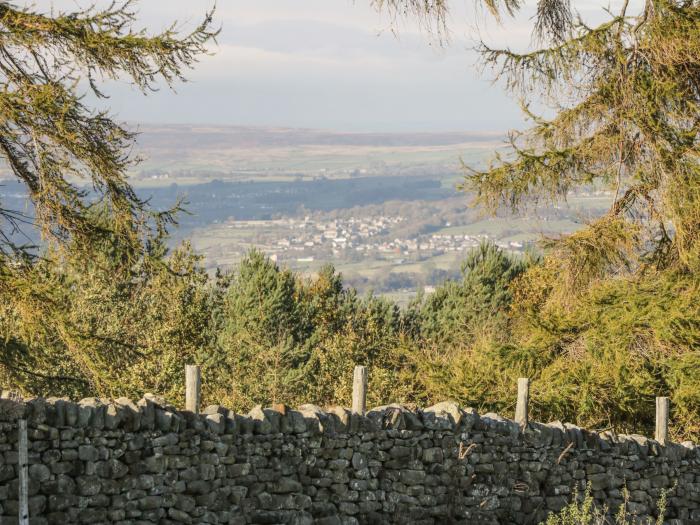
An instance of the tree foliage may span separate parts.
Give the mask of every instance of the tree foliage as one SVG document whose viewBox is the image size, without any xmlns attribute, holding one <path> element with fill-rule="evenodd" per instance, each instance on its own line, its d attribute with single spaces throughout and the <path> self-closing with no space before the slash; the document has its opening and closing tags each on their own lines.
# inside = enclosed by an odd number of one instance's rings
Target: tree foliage
<svg viewBox="0 0 700 525">
<path fill-rule="evenodd" d="M 182 78 L 183 70 L 193 65 L 216 33 L 211 30 L 211 12 L 191 34 L 179 35 L 173 27 L 155 36 L 134 28 L 135 16 L 133 0 L 126 0 L 102 9 L 94 7 L 75 12 L 50 15 L 16 7 L 5 1 L 0 6 L 0 25 L 3 35 L 0 44 L 0 154 L 13 175 L 25 185 L 34 210 L 31 218 L 19 210 L 0 209 L 2 224 L 0 251 L 5 266 L 8 255 L 21 251 L 10 235 L 32 221 L 47 240 L 64 241 L 75 238 L 77 246 L 86 246 L 108 229 L 112 237 L 139 247 L 142 224 L 149 212 L 145 203 L 137 197 L 127 180 L 127 169 L 134 161 L 129 155 L 135 136 L 129 129 L 113 120 L 107 112 L 94 110 L 87 105 L 81 89 L 85 85 L 96 97 L 105 97 L 97 82 L 103 78 L 126 80 L 145 93 L 154 90 L 160 80 L 169 85 Z M 91 210 L 98 201 L 109 213 L 109 222 L 96 222 Z M 89 195 L 77 182 L 89 184 L 93 194 Z M 166 213 L 160 219 L 166 221 L 170 218 Z"/>
<path fill-rule="evenodd" d="M 573 264 L 573 268 L 599 264 L 604 257 L 606 263 L 628 261 L 631 254 L 638 256 L 635 267 L 663 269 L 670 267 L 699 271 L 700 179 L 698 131 L 700 122 L 698 72 L 700 56 L 698 46 L 700 7 L 696 2 L 676 2 L 669 0 L 648 1 L 643 11 L 631 17 L 626 5 L 620 13 L 597 27 L 589 27 L 579 20 L 573 27 L 571 36 L 554 46 L 524 54 L 481 46 L 485 61 L 497 67 L 497 76 L 504 79 L 510 89 L 522 93 L 541 93 L 555 114 L 550 119 L 529 113 L 535 123 L 531 130 L 512 134 L 510 155 L 497 158 L 487 171 L 471 170 L 464 187 L 476 191 L 476 203 L 495 210 L 501 204 L 516 210 L 539 201 L 549 202 L 565 198 L 568 191 L 582 184 L 598 183 L 611 187 L 616 195 L 608 214 L 591 227 L 597 234 L 567 239 L 572 256 L 585 253 L 583 262 Z"/>
<path fill-rule="evenodd" d="M 420 328 L 424 336 L 438 341 L 466 344 L 487 332 L 496 336 L 507 333 L 508 312 L 512 298 L 512 293 L 508 285 L 527 268 L 527 261 L 507 255 L 493 244 L 485 242 L 468 254 L 462 265 L 463 278 L 458 281 L 447 281 L 432 294 L 425 299 L 420 311 Z"/>
<path fill-rule="evenodd" d="M 437 36 L 441 43 L 446 43 L 449 39 L 449 29 L 450 7 L 455 3 L 449 0 L 370 0 L 370 4 L 379 11 L 388 13 L 394 25 L 399 18 L 410 19 L 417 21 L 419 25 L 433 35 Z M 572 23 L 571 3 L 567 0 L 538 0 L 534 31 L 537 36 L 561 39 Z M 514 15 L 525 3 L 521 0 L 474 0 L 474 6 L 486 8 L 496 19 L 500 19 L 503 14 Z"/>
<path fill-rule="evenodd" d="M 89 259 L 69 249 L 58 260 L 53 252 L 47 253 L 32 271 L 33 288 L 44 292 L 39 296 L 3 302 L 0 312 L 0 323 L 3 335 L 3 351 L 0 355 L 0 374 L 6 384 L 18 386 L 33 394 L 83 396 L 87 394 L 109 396 L 141 394 L 146 391 L 163 393 L 175 401 L 183 398 L 181 382 L 182 368 L 186 362 L 196 360 L 198 353 L 209 348 L 208 322 L 210 317 L 208 279 L 188 246 L 181 247 L 168 256 L 161 242 L 154 244 L 149 251 L 127 268 L 123 267 L 120 254 L 115 253 L 110 242 L 106 241 L 101 247 L 93 245 Z"/>
<path fill-rule="evenodd" d="M 30 331 L 9 303 L 0 312 L 3 332 L 9 336 L 0 371 L 1 382 L 32 394 L 119 396 L 156 392 L 181 405 L 184 399 L 182 372 L 186 363 L 202 364 L 205 403 L 221 403 L 243 412 L 258 403 L 350 405 L 353 367 L 361 363 L 370 367 L 369 404 L 396 402 L 423 405 L 450 399 L 483 411 L 513 412 L 517 377 L 532 377 L 533 417 L 541 420 L 562 419 L 592 428 L 612 428 L 619 432 L 643 432 L 654 426 L 654 396 L 670 393 L 674 409 L 672 430 L 679 438 L 699 435 L 700 405 L 698 375 L 700 332 L 697 280 L 685 273 L 658 273 L 652 278 L 602 279 L 565 308 L 550 300 L 549 291 L 557 286 L 558 270 L 550 257 L 541 262 L 514 259 L 486 244 L 468 256 L 462 280 L 439 285 L 434 293 L 402 309 L 389 301 L 371 296 L 359 297 L 332 267 L 325 267 L 310 279 L 281 268 L 258 252 L 251 252 L 234 271 L 209 279 L 187 246 L 168 255 L 161 248 L 127 273 L 115 272 L 107 252 L 101 260 L 72 259 L 60 267 L 48 264 L 42 268 L 44 282 L 71 324 L 91 335 L 69 347 L 59 331 L 65 323 L 51 323 Z"/>
<path fill-rule="evenodd" d="M 303 403 L 309 400 L 324 404 L 349 402 L 351 392 L 344 383 L 339 384 L 334 378 L 351 374 L 355 364 L 362 362 L 395 376 L 386 362 L 391 359 L 400 334 L 401 319 L 398 308 L 391 303 L 372 297 L 360 299 L 355 292 L 344 288 L 340 277 L 331 266 L 323 267 L 314 279 L 305 279 L 279 267 L 259 252 L 253 250 L 231 275 L 220 280 L 216 294 L 220 296 L 216 348 L 205 361 L 213 397 L 227 400 L 235 407 L 247 407 L 260 402 L 290 402 Z M 381 383 L 379 375 L 372 380 Z"/>
<path fill-rule="evenodd" d="M 546 256 L 543 263 L 529 269 L 513 286 L 511 349 L 504 355 L 509 369 L 537 360 L 535 400 L 542 415 L 569 418 L 594 427 L 631 428 L 640 421 L 651 421 L 654 396 L 671 394 L 681 434 L 698 433 L 696 410 L 700 372 L 696 369 L 700 312 L 689 301 L 700 285 L 700 196 L 698 48 L 700 3 L 648 0 L 641 11 L 630 15 L 627 3 L 607 21 L 593 28 L 578 19 L 564 38 L 551 38 L 548 47 L 523 54 L 481 46 L 482 55 L 512 92 L 527 97 L 523 106 L 534 124 L 529 130 L 511 134 L 510 152 L 496 157 L 486 170 L 469 170 L 463 187 L 475 193 L 475 204 L 494 211 L 504 207 L 515 211 L 565 199 L 568 192 L 584 183 L 610 187 L 615 196 L 608 213 L 577 233 L 545 242 Z M 527 109 L 530 102 L 544 103 L 552 116 L 541 117 Z"/>
<path fill-rule="evenodd" d="M 98 97 L 100 76 L 128 78 L 143 91 L 178 79 L 213 37 L 210 16 L 190 35 L 179 36 L 172 29 L 154 37 L 132 29 L 131 3 L 50 17 L 0 3 L 0 109 L 4 118 L 0 147 L 14 176 L 26 184 L 46 245 L 40 254 L 16 243 L 13 236 L 27 218 L 16 210 L 1 210 L 3 239 L 0 243 L 0 382 L 31 394 L 119 396 L 155 392 L 180 405 L 183 401 L 183 365 L 195 362 L 203 365 L 205 402 L 222 402 L 240 411 L 267 402 L 350 404 L 352 368 L 359 363 L 370 367 L 369 404 L 396 402 L 425 404 L 450 398 L 482 410 L 513 411 L 517 377 L 533 378 L 533 416 L 538 419 L 563 419 L 593 428 L 642 433 L 653 427 L 655 395 L 672 396 L 674 436 L 679 438 L 700 436 L 700 242 L 700 175 L 698 171 L 699 3 L 649 0 L 642 11 L 631 16 L 626 8 L 595 28 L 573 19 L 565 1 L 540 0 L 536 25 L 545 48 L 524 54 L 482 47 L 484 56 L 512 90 L 522 95 L 543 94 L 553 116 L 539 117 L 524 107 L 535 123 L 530 130 L 512 135 L 510 153 L 496 158 L 488 169 L 469 171 L 464 185 L 476 194 L 476 204 L 494 210 L 506 207 L 516 210 L 565 198 L 569 190 L 581 184 L 609 185 L 616 195 L 608 213 L 575 234 L 545 241 L 543 258 L 515 258 L 486 243 L 466 257 L 460 280 L 446 282 L 405 309 L 376 296 L 359 297 L 330 265 L 308 278 L 281 267 L 254 250 L 233 270 L 210 278 L 188 245 L 167 251 L 169 213 L 155 214 L 135 196 L 126 179 L 132 134 L 103 113 L 91 112 L 77 92 L 82 77 Z M 446 28 L 448 1 L 376 0 L 377 8 L 424 18 Z M 519 2 L 486 2 L 496 13 L 518 9 Z M 93 186 L 89 195 L 78 185 L 81 180 Z"/>
<path fill-rule="evenodd" d="M 135 1 L 125 0 L 101 9 L 95 6 L 74 12 L 44 14 L 32 7 L 20 8 L 8 2 L 0 2 L 0 156 L 11 175 L 24 185 L 30 205 L 28 210 L 7 209 L 0 204 L 0 292 L 3 329 L 0 362 L 7 372 L 41 388 L 40 377 L 53 386 L 60 378 L 62 391 L 90 389 L 99 392 L 115 391 L 126 359 L 139 360 L 145 348 L 152 352 L 153 335 L 167 330 L 167 315 L 161 328 L 139 333 L 147 319 L 133 316 L 146 313 L 135 304 L 154 281 L 192 268 L 177 268 L 181 261 L 177 254 L 166 260 L 163 256 L 162 240 L 167 226 L 173 222 L 173 210 L 157 213 L 135 194 L 127 179 L 127 171 L 136 160 L 129 155 L 136 135 L 105 112 L 95 110 L 86 103 L 85 90 L 99 98 L 106 97 L 97 83 L 105 78 L 126 80 L 144 93 L 155 90 L 159 81 L 171 86 L 198 58 L 214 38 L 211 13 L 190 34 L 179 34 L 174 26 L 154 36 L 135 28 Z M 32 231 L 40 233 L 42 248 L 34 246 Z M 124 378 L 123 387 L 129 389 L 132 382 Z M 183 349 L 197 344 L 196 336 Z M 175 264 L 166 272 L 160 265 Z"/>
</svg>

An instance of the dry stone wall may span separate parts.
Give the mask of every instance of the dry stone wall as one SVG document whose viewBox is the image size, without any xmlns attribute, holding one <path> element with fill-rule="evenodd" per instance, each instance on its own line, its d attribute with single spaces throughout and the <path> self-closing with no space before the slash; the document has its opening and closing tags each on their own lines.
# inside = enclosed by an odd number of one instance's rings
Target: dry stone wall
<svg viewBox="0 0 700 525">
<path fill-rule="evenodd" d="M 202 415 L 179 411 L 151 395 L 135 403 L 125 399 L 106 402 L 90 398 L 75 404 L 64 399 L 0 400 L 0 524 L 18 523 L 18 418 L 28 420 L 29 506 L 31 524 L 99 523 L 138 524 L 204 523 L 217 524 L 346 524 L 371 523 L 431 524 L 435 523 L 534 524 L 543 521 L 548 513 L 562 508 L 588 484 L 597 502 L 615 511 L 628 491 L 627 508 L 642 523 L 656 523 L 656 501 L 667 491 L 666 524 L 700 524 L 700 450 L 691 443 L 662 445 L 643 437 L 592 433 L 571 425 L 530 423 L 524 430 L 511 421 L 492 414 L 482 415 L 448 402 L 415 413 L 397 405 L 377 408 L 361 418 L 340 407 L 324 410 L 308 404 L 295 410 L 282 406 L 265 409 L 256 406 L 248 415 L 235 414 L 219 406 L 208 407 Z"/>
</svg>

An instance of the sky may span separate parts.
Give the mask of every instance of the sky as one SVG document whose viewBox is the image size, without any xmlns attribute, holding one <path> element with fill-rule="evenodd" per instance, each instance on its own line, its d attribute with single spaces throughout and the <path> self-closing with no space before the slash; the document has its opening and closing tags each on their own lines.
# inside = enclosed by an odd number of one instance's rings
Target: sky
<svg viewBox="0 0 700 525">
<path fill-rule="evenodd" d="M 490 71 L 484 71 L 473 48 L 480 38 L 498 47 L 526 48 L 529 43 L 534 8 L 531 0 L 516 19 L 505 19 L 500 25 L 469 0 L 454 0 L 450 17 L 451 32 L 449 45 L 443 46 L 414 23 L 400 20 L 396 25 L 370 7 L 370 0 L 218 0 L 215 23 L 222 28 L 217 44 L 187 76 L 190 81 L 145 97 L 124 82 L 110 82 L 105 91 L 111 95 L 107 104 L 121 120 L 150 123 L 183 123 L 294 127 L 355 131 L 417 132 L 422 131 L 503 131 L 523 125 L 517 102 L 507 95 L 500 85 L 492 85 Z M 183 30 L 193 27 L 214 2 L 207 0 L 142 0 L 138 3 L 139 25 L 158 32 L 177 20 Z M 601 1 L 572 2 L 586 19 L 601 19 Z M 82 0 L 44 0 L 37 3 L 61 10 L 89 4 Z"/>
</svg>

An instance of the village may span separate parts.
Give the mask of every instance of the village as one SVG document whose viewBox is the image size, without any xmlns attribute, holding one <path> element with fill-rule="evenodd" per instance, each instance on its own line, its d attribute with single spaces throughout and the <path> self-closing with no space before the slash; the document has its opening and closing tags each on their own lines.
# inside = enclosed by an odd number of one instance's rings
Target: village
<svg viewBox="0 0 700 525">
<path fill-rule="evenodd" d="M 420 235 L 410 238 L 394 237 L 391 231 L 409 219 L 402 216 L 388 216 L 380 215 L 366 218 L 352 217 L 345 219 L 315 219 L 309 216 L 302 218 L 288 218 L 264 221 L 229 221 L 226 227 L 235 229 L 264 228 L 277 233 L 273 236 L 265 236 L 260 239 L 257 248 L 263 251 L 274 260 L 281 261 L 311 262 L 331 255 L 335 257 L 366 257 L 387 254 L 394 256 L 404 255 L 413 260 L 442 253 L 467 251 L 479 245 L 482 241 L 491 239 L 488 234 L 453 234 L 437 232 Z M 499 247 L 513 251 L 522 251 L 527 243 L 516 241 L 504 242 L 495 240 Z M 448 229 L 451 225 L 448 221 L 443 226 Z"/>
</svg>

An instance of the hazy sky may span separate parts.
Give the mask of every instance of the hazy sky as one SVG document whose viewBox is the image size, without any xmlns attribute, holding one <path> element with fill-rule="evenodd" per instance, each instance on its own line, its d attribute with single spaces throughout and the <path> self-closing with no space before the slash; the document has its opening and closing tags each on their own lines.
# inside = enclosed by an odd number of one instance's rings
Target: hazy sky
<svg viewBox="0 0 700 525">
<path fill-rule="evenodd" d="M 175 94 L 166 89 L 145 98 L 121 82 L 109 85 L 110 105 L 120 118 L 130 121 L 304 127 L 357 131 L 500 131 L 521 125 L 517 104 L 506 96 L 501 88 L 490 83 L 488 72 L 478 70 L 478 56 L 471 50 L 479 36 L 498 46 L 526 46 L 530 39 L 532 7 L 527 7 L 517 20 L 505 20 L 501 26 L 473 7 L 473 0 L 458 0 L 453 3 L 451 44 L 443 49 L 412 24 L 403 23 L 395 35 L 388 20 L 377 14 L 364 0 L 218 0 L 216 22 L 223 29 L 217 45 L 188 76 L 192 82 L 177 86 Z M 140 0 L 140 22 L 149 29 L 161 30 L 176 19 L 190 29 L 213 2 L 206 0 Z M 601 1 L 589 0 L 572 3 L 585 16 L 600 18 Z M 59 0 L 37 3 L 65 9 L 89 3 L 82 0 Z"/>
</svg>

